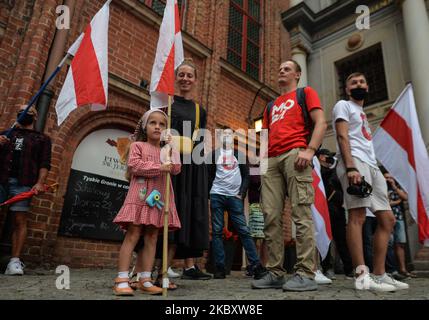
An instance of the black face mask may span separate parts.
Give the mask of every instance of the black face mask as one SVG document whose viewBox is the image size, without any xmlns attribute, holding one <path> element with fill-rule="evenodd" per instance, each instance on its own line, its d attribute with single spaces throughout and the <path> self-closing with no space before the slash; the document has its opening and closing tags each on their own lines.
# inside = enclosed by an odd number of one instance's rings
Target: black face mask
<svg viewBox="0 0 429 320">
<path fill-rule="evenodd" d="M 352 98 L 358 101 L 364 100 L 366 98 L 367 94 L 367 92 L 365 88 L 355 88 L 350 90 L 350 94 Z"/>
<path fill-rule="evenodd" d="M 27 113 L 19 122 L 21 125 L 26 126 L 30 125 L 32 124 L 34 120 L 34 116 Z M 17 120 L 19 119 L 22 113 L 23 112 L 19 112 L 17 116 Z"/>
</svg>

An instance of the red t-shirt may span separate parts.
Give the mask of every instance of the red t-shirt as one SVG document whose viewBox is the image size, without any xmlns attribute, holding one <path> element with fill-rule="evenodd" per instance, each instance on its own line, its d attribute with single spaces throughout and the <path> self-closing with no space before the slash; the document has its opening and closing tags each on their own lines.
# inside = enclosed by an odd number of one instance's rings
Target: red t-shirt
<svg viewBox="0 0 429 320">
<path fill-rule="evenodd" d="M 297 103 L 296 90 L 279 97 L 275 100 L 274 104 L 271 108 L 270 114 L 268 118 L 266 109 L 264 113 L 263 124 L 263 129 L 269 129 L 269 138 L 268 149 L 269 157 L 274 157 L 282 154 L 292 149 L 300 147 L 307 148 L 307 135 L 310 134 L 309 130 L 305 128 L 305 122 L 301 107 Z M 309 113 L 314 109 L 322 109 L 319 97 L 316 91 L 310 87 L 306 87 L 304 90 L 306 97 L 306 102 Z"/>
</svg>

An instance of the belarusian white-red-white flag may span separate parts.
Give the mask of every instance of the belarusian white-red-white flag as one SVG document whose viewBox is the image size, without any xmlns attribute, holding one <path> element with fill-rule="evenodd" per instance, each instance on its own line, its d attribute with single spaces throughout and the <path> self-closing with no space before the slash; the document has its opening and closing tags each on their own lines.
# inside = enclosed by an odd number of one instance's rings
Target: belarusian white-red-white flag
<svg viewBox="0 0 429 320">
<path fill-rule="evenodd" d="M 177 0 L 167 0 L 160 31 L 155 60 L 152 71 L 150 88 L 151 102 L 150 104 L 151 108 L 158 108 L 167 106 L 168 102 L 168 96 L 174 96 L 175 69 L 183 62 L 184 58 L 182 39 L 180 25 L 180 20 Z"/>
<path fill-rule="evenodd" d="M 112 0 L 108 0 L 94 17 L 83 33 L 69 49 L 68 54 L 74 56 L 63 86 L 56 104 L 57 120 L 59 126 L 73 110 L 80 106 L 91 105 L 93 111 L 107 108 L 108 86 L 108 35 L 109 13 L 109 5 Z"/>
<path fill-rule="evenodd" d="M 409 83 L 398 98 L 391 109 L 383 120 L 373 136 L 373 142 L 376 156 L 379 161 L 395 179 L 408 194 L 408 200 L 411 215 L 418 225 L 419 241 L 422 242 L 429 239 L 429 159 L 421 133 L 415 106 L 413 91 L 411 84 Z"/>
<path fill-rule="evenodd" d="M 319 252 L 323 260 L 326 256 L 328 252 L 330 243 L 332 239 L 332 235 L 331 228 L 329 211 L 323 182 L 320 169 L 320 164 L 317 157 L 313 157 L 313 163 L 314 167 L 312 172 L 313 180 L 313 185 L 315 197 L 314 202 L 311 206 L 312 215 L 315 227 L 315 231 L 316 245 Z"/>
</svg>

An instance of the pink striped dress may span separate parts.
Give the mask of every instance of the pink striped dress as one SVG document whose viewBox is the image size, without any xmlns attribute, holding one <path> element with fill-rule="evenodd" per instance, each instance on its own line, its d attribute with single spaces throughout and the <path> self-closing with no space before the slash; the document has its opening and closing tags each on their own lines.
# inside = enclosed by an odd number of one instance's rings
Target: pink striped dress
<svg viewBox="0 0 429 320">
<path fill-rule="evenodd" d="M 164 197 L 165 189 L 166 173 L 160 171 L 161 164 L 160 157 L 160 148 L 152 145 L 146 142 L 135 142 L 131 144 L 128 162 L 128 167 L 130 171 L 131 175 L 130 187 L 123 205 L 113 222 L 119 224 L 125 231 L 130 223 L 137 225 L 151 225 L 160 228 L 164 226 L 164 206 L 161 210 L 156 206 L 151 207 L 146 202 L 147 198 L 155 188 L 161 193 L 161 202 L 166 202 Z M 181 228 L 181 224 L 176 210 L 173 189 L 170 181 L 169 225 L 169 230 L 172 231 Z M 176 175 L 180 173 L 181 167 L 180 161 L 174 161 L 173 168 L 171 174 Z M 173 151 L 173 159 L 181 158 L 177 152 Z"/>
</svg>

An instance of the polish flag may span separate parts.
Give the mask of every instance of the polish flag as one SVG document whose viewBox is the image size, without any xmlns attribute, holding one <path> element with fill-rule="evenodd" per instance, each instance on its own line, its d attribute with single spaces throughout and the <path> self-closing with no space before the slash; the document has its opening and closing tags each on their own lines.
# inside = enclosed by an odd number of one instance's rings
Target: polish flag
<svg viewBox="0 0 429 320">
<path fill-rule="evenodd" d="M 108 0 L 105 4 L 94 17 L 83 33 L 68 50 L 68 54 L 74 57 L 70 67 L 56 104 L 57 120 L 59 126 L 73 110 L 79 107 L 87 105 L 91 105 L 92 110 L 99 110 L 107 108 L 108 84 L 108 35 L 109 13 L 109 5 L 112 0 Z"/>
<path fill-rule="evenodd" d="M 329 212 L 325 191 L 324 185 L 322 180 L 320 168 L 320 164 L 317 157 L 313 157 L 313 162 L 314 168 L 312 172 L 313 180 L 313 185 L 315 196 L 314 202 L 311 206 L 312 215 L 315 227 L 316 246 L 323 260 L 326 256 L 328 252 L 330 243 L 332 239 L 332 235 L 331 228 Z"/>
<path fill-rule="evenodd" d="M 408 200 L 411 215 L 418 225 L 419 242 L 429 243 L 429 158 L 421 133 L 415 106 L 413 91 L 411 84 L 409 83 L 398 98 L 391 109 L 383 120 L 373 136 L 373 140 L 376 157 L 380 162 L 408 194 Z"/>
<path fill-rule="evenodd" d="M 158 108 L 168 106 L 168 96 L 174 96 L 175 69 L 183 62 L 184 58 L 182 39 L 180 25 L 179 9 L 178 8 L 177 0 L 167 0 L 163 18 L 160 29 L 158 42 L 155 60 L 152 71 L 150 90 L 151 100 L 151 108 Z"/>
</svg>

